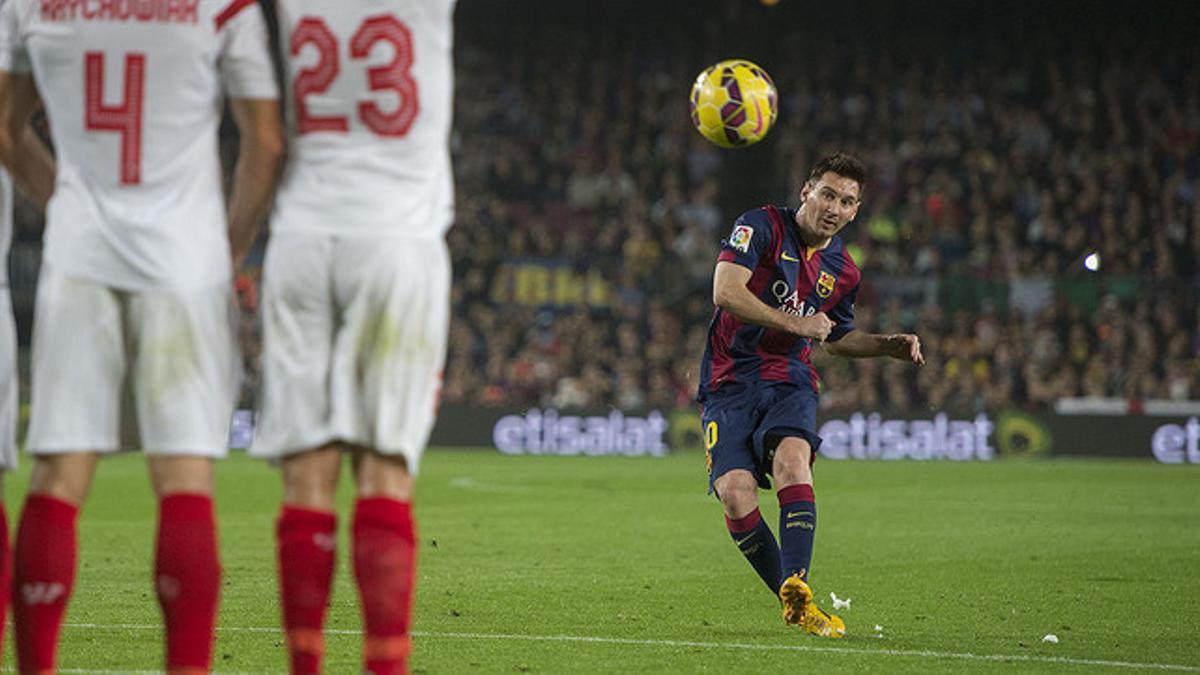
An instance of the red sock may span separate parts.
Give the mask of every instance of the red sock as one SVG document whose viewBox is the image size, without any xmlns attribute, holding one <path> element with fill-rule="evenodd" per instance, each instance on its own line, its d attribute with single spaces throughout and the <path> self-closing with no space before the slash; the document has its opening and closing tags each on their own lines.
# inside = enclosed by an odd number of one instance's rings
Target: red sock
<svg viewBox="0 0 1200 675">
<path fill-rule="evenodd" d="M 18 530 L 14 559 L 13 610 L 19 672 L 25 673 L 51 672 L 55 670 L 58 639 L 63 617 L 74 584 L 77 550 L 77 507 L 59 499 L 32 493 L 27 497 Z"/>
<path fill-rule="evenodd" d="M 335 562 L 336 517 L 333 513 L 285 505 L 277 523 L 278 557 L 281 604 L 293 675 L 310 675 L 320 673 L 320 665 L 324 650 L 323 625 L 330 595 Z"/>
<path fill-rule="evenodd" d="M 384 498 L 366 498 L 357 500 L 353 523 L 353 565 L 363 611 L 366 636 L 364 642 L 364 670 L 375 675 L 391 675 L 407 672 L 407 657 L 410 650 L 409 625 L 415 577 L 416 540 L 410 502 Z"/>
<path fill-rule="evenodd" d="M 162 497 L 160 507 L 155 576 L 157 593 L 163 613 L 166 633 L 166 668 L 169 673 L 195 669 L 210 670 L 221 576 L 212 499 L 209 495 L 176 493 Z"/>
</svg>

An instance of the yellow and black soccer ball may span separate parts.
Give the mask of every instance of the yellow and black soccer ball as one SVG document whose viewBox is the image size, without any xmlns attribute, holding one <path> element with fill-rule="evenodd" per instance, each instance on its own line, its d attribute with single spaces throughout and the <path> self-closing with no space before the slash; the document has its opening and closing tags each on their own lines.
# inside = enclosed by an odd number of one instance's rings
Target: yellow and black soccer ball
<svg viewBox="0 0 1200 675">
<path fill-rule="evenodd" d="M 690 98 L 691 119 L 698 131 L 707 139 L 720 147 L 729 148 L 751 145 L 763 139 L 772 127 L 778 113 L 778 98 L 775 85 L 765 70 L 750 61 L 739 59 L 720 61 L 699 74 L 693 85 Z"/>
</svg>

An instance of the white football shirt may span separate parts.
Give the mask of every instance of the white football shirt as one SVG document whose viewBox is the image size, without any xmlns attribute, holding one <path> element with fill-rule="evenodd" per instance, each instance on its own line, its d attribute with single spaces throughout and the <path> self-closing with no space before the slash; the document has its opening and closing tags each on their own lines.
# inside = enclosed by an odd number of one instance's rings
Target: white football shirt
<svg viewBox="0 0 1200 675">
<path fill-rule="evenodd" d="M 261 9 L 254 0 L 7 0 L 0 8 L 0 70 L 32 73 L 45 105 L 56 150 L 57 172 L 54 193 L 48 207 L 43 259 L 62 273 L 129 290 L 200 287 L 230 279 L 231 269 L 217 136 L 223 93 L 235 98 L 274 99 L 277 91 Z"/>
<path fill-rule="evenodd" d="M 453 181 L 449 148 L 453 92 L 453 0 L 341 0 L 279 0 L 277 4 L 287 93 L 290 160 L 282 178 L 272 219 L 272 231 L 339 235 L 397 236 L 426 241 L 442 238 L 453 217 Z"/>
<path fill-rule="evenodd" d="M 8 276 L 8 255 L 11 243 L 13 226 L 14 198 L 12 181 L 7 172 L 0 168 L 0 290 L 5 293 L 9 292 L 7 288 Z M 6 317 L 0 316 L 0 322 Z"/>
<path fill-rule="evenodd" d="M 0 168 L 0 471 L 16 469 L 17 465 L 16 421 L 19 403 L 17 361 L 17 337 L 8 284 L 8 254 L 12 238 L 14 198 L 12 180 L 4 170 Z"/>
</svg>

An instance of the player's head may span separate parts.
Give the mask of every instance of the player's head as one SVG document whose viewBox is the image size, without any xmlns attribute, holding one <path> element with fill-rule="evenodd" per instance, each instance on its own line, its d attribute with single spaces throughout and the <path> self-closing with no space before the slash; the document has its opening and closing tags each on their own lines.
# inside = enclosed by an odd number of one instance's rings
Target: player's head
<svg viewBox="0 0 1200 675">
<path fill-rule="evenodd" d="M 857 215 L 866 178 L 866 168 L 862 160 L 852 155 L 840 152 L 822 158 L 815 164 L 800 191 L 801 208 L 797 220 L 801 228 L 821 239 L 826 239 L 837 233 Z"/>
</svg>

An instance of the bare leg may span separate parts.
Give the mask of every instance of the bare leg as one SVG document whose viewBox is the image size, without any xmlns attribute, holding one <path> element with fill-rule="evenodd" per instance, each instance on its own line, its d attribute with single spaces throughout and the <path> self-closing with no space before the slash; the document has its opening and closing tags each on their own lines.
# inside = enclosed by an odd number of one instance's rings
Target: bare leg
<svg viewBox="0 0 1200 675">
<path fill-rule="evenodd" d="M 30 485 L 29 493 L 53 498 L 78 507 L 82 505 L 89 493 L 98 459 L 97 452 L 75 452 L 71 453 L 35 456 Z"/>
<path fill-rule="evenodd" d="M 331 443 L 308 451 L 286 456 L 282 462 L 282 471 L 284 484 L 284 504 L 315 510 L 333 511 L 335 507 L 335 496 L 341 468 L 341 445 Z"/>
</svg>

